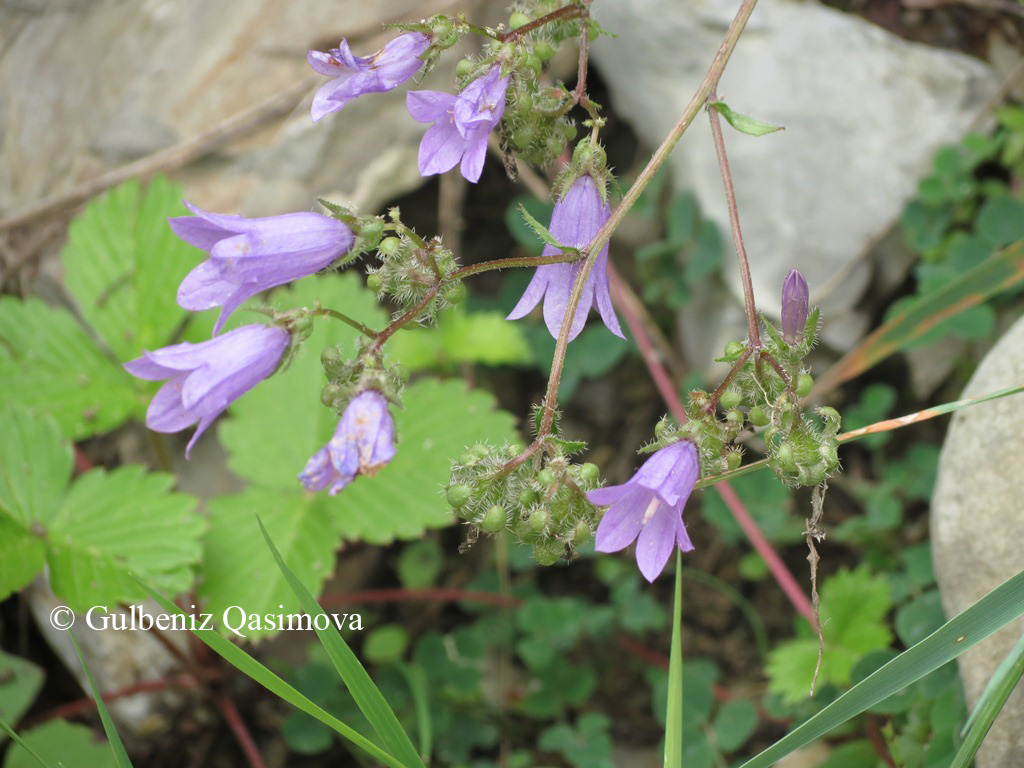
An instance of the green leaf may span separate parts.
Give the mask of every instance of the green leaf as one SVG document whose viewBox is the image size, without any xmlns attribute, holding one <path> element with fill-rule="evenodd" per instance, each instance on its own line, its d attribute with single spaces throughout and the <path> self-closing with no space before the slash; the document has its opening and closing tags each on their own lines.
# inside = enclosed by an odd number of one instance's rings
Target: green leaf
<svg viewBox="0 0 1024 768">
<path fill-rule="evenodd" d="M 10 405 L 0 410 L 0 487 L 0 521 L 5 513 L 11 522 L 27 528 L 35 521 L 48 522 L 56 510 L 71 474 L 73 462 L 71 446 L 63 441 L 57 424 L 52 418 L 38 415 L 18 405 Z"/>
<path fill-rule="evenodd" d="M 403 549 L 397 564 L 398 577 L 403 587 L 410 589 L 424 588 L 434 585 L 444 565 L 444 553 L 435 538 L 427 538 L 412 542 Z"/>
<path fill-rule="evenodd" d="M 1024 238 L 1024 203 L 1009 196 L 988 198 L 979 210 L 976 226 L 979 233 L 997 247 L 1005 246 L 1018 241 Z"/>
<path fill-rule="evenodd" d="M 528 226 L 534 231 L 544 244 L 559 250 L 565 255 L 576 255 L 580 254 L 580 250 L 575 247 L 563 245 L 549 232 L 547 228 L 538 221 L 530 214 L 525 205 L 519 205 L 519 211 Z"/>
<path fill-rule="evenodd" d="M 0 402 L 19 403 L 55 417 L 64 435 L 77 440 L 110 430 L 145 411 L 145 401 L 139 396 L 130 376 L 113 361 L 104 356 L 74 318 L 64 309 L 50 307 L 37 299 L 30 298 L 23 301 L 13 297 L 1 297 L 0 302 Z"/>
<path fill-rule="evenodd" d="M 532 196 L 523 195 L 514 199 L 505 211 L 505 222 L 508 230 L 519 245 L 532 255 L 540 256 L 543 249 L 543 243 L 526 221 L 520 212 L 524 209 L 530 213 L 534 220 L 550 220 L 553 210 L 553 204 L 549 202 L 540 200 Z"/>
<path fill-rule="evenodd" d="M 72 644 L 84 672 L 90 693 L 95 703 L 114 758 L 115 765 L 119 768 L 132 768 L 131 762 L 111 718 L 110 714 L 101 694 L 98 690 L 94 679 L 73 632 L 69 632 Z"/>
<path fill-rule="evenodd" d="M 144 191 L 137 181 L 127 181 L 93 201 L 70 225 L 67 242 L 61 254 L 65 273 L 65 282 L 87 323 L 96 330 L 121 362 L 138 356 L 145 349 L 153 349 L 168 345 L 187 314 L 176 302 L 177 285 L 205 255 L 178 238 L 167 223 L 168 217 L 189 214 L 181 202 L 182 188 L 163 177 L 155 177 Z"/>
<path fill-rule="evenodd" d="M 43 684 L 44 674 L 41 668 L 25 659 L 0 651 L 0 721 L 15 724 L 31 705 Z M 0 735 L 0 743 L 5 738 Z"/>
<path fill-rule="evenodd" d="M 170 491 L 176 480 L 171 474 L 147 473 L 138 465 L 125 465 L 109 473 L 99 469 L 88 472 L 74 482 L 53 519 L 45 527 L 46 550 L 53 590 L 73 608 L 80 611 L 91 605 L 114 604 L 144 596 L 130 574 L 144 579 L 175 595 L 185 592 L 193 585 L 193 570 L 201 556 L 200 540 L 205 524 L 196 511 L 193 497 Z"/>
<path fill-rule="evenodd" d="M 869 741 L 862 739 L 840 745 L 833 750 L 819 768 L 876 768 L 879 763 L 879 754 Z"/>
<path fill-rule="evenodd" d="M 734 699 L 724 703 L 719 709 L 714 719 L 713 725 L 716 743 L 723 752 L 731 752 L 737 750 L 749 739 L 758 723 L 757 709 L 753 702 L 739 699 Z"/>
<path fill-rule="evenodd" d="M 312 716 L 329 727 L 377 760 L 390 768 L 408 768 L 402 762 L 383 750 L 367 738 L 327 712 L 252 657 L 216 632 L 200 630 L 192 633 L 199 639 L 229 663 L 248 677 L 299 710 Z M 143 584 L 148 594 L 170 614 L 188 616 L 176 604 Z"/>
<path fill-rule="evenodd" d="M 341 679 L 353 697 L 363 714 L 383 741 L 388 751 L 409 768 L 424 765 L 412 743 L 391 708 L 336 628 L 329 621 L 325 629 L 316 628 L 317 635 Z M 303 584 L 290 570 L 261 521 L 257 518 L 261 533 L 278 568 L 306 614 L 312 617 L 326 616 L 314 597 Z"/>
<path fill-rule="evenodd" d="M 737 479 L 731 484 L 744 505 L 769 541 L 780 543 L 790 543 L 803 539 L 804 522 L 793 512 L 792 491 L 777 481 L 773 475 L 766 473 L 757 473 Z M 703 500 L 703 513 L 705 518 L 718 529 L 726 543 L 745 541 L 745 535 L 729 509 L 717 494 L 705 494 Z"/>
<path fill-rule="evenodd" d="M 732 127 L 741 132 L 755 137 L 769 134 L 777 131 L 784 130 L 784 126 L 778 126 L 734 111 L 723 101 L 710 102 L 709 106 L 715 108 Z"/>
<path fill-rule="evenodd" d="M 627 342 L 612 335 L 603 325 L 590 323 L 569 346 L 566 354 L 559 393 L 563 400 L 569 399 L 583 378 L 600 377 L 613 368 L 626 355 L 630 348 Z M 526 333 L 539 369 L 548 376 L 556 343 L 545 326 L 540 324 L 527 327 Z"/>
<path fill-rule="evenodd" d="M 741 768 L 768 768 L 793 751 L 816 740 L 841 724 L 927 675 L 982 641 L 1001 628 L 1024 614 L 1024 571 L 1002 584 L 930 636 L 879 669 L 773 745 L 742 765 Z"/>
<path fill-rule="evenodd" d="M 844 686 L 850 682 L 852 669 L 859 658 L 867 652 L 888 647 L 891 641 L 891 634 L 884 620 L 891 605 L 888 582 L 883 576 L 874 576 L 863 566 L 853 571 L 841 570 L 827 580 L 821 588 L 821 620 L 824 639 L 824 656 L 818 682 L 819 686 L 829 682 Z M 806 637 L 781 644 L 770 653 L 766 669 L 770 679 L 770 690 L 779 693 L 790 703 L 796 703 L 806 698 L 814 675 L 819 645 L 817 638 Z"/>
<path fill-rule="evenodd" d="M 409 634 L 402 626 L 395 624 L 389 624 L 372 629 L 364 642 L 362 651 L 367 660 L 376 664 L 383 664 L 396 662 L 402 659 L 409 644 Z"/>
<path fill-rule="evenodd" d="M 209 611 L 219 618 L 231 608 L 230 625 L 249 623 L 233 605 L 250 615 L 293 613 L 299 609 L 299 604 L 283 575 L 275 566 L 271 554 L 265 546 L 255 514 L 259 514 L 270 535 L 278 542 L 283 555 L 295 564 L 295 576 L 311 591 L 319 595 L 323 583 L 335 568 L 335 552 L 340 542 L 340 531 L 328 510 L 326 496 L 313 497 L 297 488 L 287 491 L 251 488 L 241 494 L 217 497 L 208 503 L 210 527 L 205 540 L 204 557 L 204 579 L 200 586 L 200 596 L 208 601 Z M 252 640 L 274 632 L 262 625 L 259 629 L 240 628 L 238 633 Z"/>
<path fill-rule="evenodd" d="M 441 313 L 436 328 L 415 327 L 397 333 L 387 345 L 388 354 L 413 371 L 431 368 L 446 369 L 460 363 L 480 363 L 488 365 L 518 364 L 531 362 L 532 354 L 521 326 L 506 320 L 502 313 L 494 311 L 468 313 L 457 309 Z"/>
<path fill-rule="evenodd" d="M 37 755 L 38 759 L 18 745 L 11 746 L 2 768 L 39 768 L 40 762 L 45 766 L 56 768 L 71 766 L 75 768 L 111 768 L 116 765 L 107 744 L 97 741 L 91 729 L 62 720 L 54 720 L 25 732 L 21 737 L 27 747 Z"/>
<path fill-rule="evenodd" d="M 945 617 L 941 604 L 938 590 L 930 590 L 900 607 L 896 614 L 895 621 L 896 631 L 901 641 L 908 647 L 915 644 L 934 632 L 945 623 Z"/>
</svg>

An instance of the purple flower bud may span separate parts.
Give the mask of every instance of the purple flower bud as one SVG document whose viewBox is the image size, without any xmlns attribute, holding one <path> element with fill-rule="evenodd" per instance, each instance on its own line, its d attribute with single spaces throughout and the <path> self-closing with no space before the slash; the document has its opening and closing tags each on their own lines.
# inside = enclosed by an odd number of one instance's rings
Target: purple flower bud
<svg viewBox="0 0 1024 768">
<path fill-rule="evenodd" d="M 336 79 L 320 87 L 313 100 L 311 112 L 314 123 L 328 114 L 340 110 L 350 101 L 364 94 L 388 91 L 405 82 L 420 70 L 424 63 L 419 57 L 429 46 L 431 41 L 429 37 L 418 32 L 411 32 L 397 36 L 380 50 L 368 57 L 357 57 L 352 54 L 346 41 L 342 40 L 338 48 L 327 52 L 309 51 L 307 57 L 310 66 L 319 73 Z"/>
<path fill-rule="evenodd" d="M 786 343 L 794 344 L 802 340 L 808 315 L 809 288 L 806 280 L 798 270 L 792 269 L 785 279 L 782 292 L 782 321 L 783 337 Z"/>
<path fill-rule="evenodd" d="M 316 213 L 295 213 L 272 217 L 248 219 L 240 216 L 210 213 L 186 203 L 195 216 L 169 218 L 171 229 L 187 243 L 210 253 L 210 258 L 200 264 L 186 276 L 179 287 L 177 299 L 180 306 L 196 312 L 221 305 L 222 311 L 213 330 L 217 334 L 228 316 L 243 302 L 259 292 L 309 275 L 328 266 L 352 247 L 354 236 L 350 228 L 336 219 Z"/>
<path fill-rule="evenodd" d="M 554 238 L 564 245 L 579 248 L 586 247 L 609 218 L 609 207 L 602 197 L 594 178 L 586 174 L 579 177 L 555 205 L 549 228 Z M 583 262 L 540 265 L 520 300 L 507 319 L 520 319 L 528 313 L 544 298 L 543 312 L 546 325 L 554 339 L 558 337 L 575 280 Z M 583 330 L 588 312 L 596 299 L 598 310 L 605 325 L 615 335 L 624 338 L 611 302 L 607 270 L 608 248 L 607 242 L 598 255 L 588 277 L 572 324 L 569 339 L 573 339 Z M 544 246 L 543 256 L 555 256 L 561 252 L 552 246 Z"/>
<path fill-rule="evenodd" d="M 270 325 L 246 325 L 202 343 L 182 343 L 145 353 L 140 357 L 123 365 L 133 376 L 150 381 L 168 380 L 157 392 L 147 409 L 146 424 L 152 430 L 165 433 L 178 432 L 197 422 L 198 426 L 185 451 L 186 459 L 198 438 L 228 405 L 275 371 L 291 340 L 291 334 L 282 327 Z"/>
<path fill-rule="evenodd" d="M 501 77 L 501 65 L 495 65 L 484 75 L 473 81 L 456 96 L 439 91 L 412 91 L 407 94 L 407 108 L 414 121 L 433 124 L 426 132 L 421 142 L 418 161 L 421 177 L 447 172 L 461 161 L 460 171 L 468 181 L 477 182 L 482 172 L 489 134 L 503 116 L 509 77 Z"/>
<path fill-rule="evenodd" d="M 329 487 L 329 494 L 334 495 L 343 489 L 359 474 L 372 476 L 395 456 L 394 435 L 394 421 L 389 411 L 387 398 L 378 391 L 370 389 L 362 392 L 350 401 L 342 415 L 334 434 L 327 445 L 310 458 L 299 478 L 308 491 L 319 491 Z"/>
<path fill-rule="evenodd" d="M 682 510 L 698 479 L 699 467 L 696 446 L 692 441 L 681 441 L 656 451 L 625 484 L 598 489 L 585 494 L 591 503 L 601 506 L 611 505 L 597 527 L 595 549 L 601 552 L 620 551 L 637 539 L 636 558 L 641 573 L 650 583 L 660 574 L 676 545 L 683 552 L 691 551 L 693 547 L 682 519 Z"/>
</svg>

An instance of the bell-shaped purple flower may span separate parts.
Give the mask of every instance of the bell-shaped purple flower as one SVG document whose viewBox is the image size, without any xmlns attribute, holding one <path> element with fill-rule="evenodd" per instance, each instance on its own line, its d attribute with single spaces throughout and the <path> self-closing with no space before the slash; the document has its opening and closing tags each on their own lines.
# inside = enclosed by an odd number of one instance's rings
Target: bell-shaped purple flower
<svg viewBox="0 0 1024 768">
<path fill-rule="evenodd" d="M 395 456 L 394 435 L 394 421 L 389 411 L 387 398 L 378 391 L 370 389 L 362 392 L 350 401 L 342 415 L 333 436 L 327 444 L 309 459 L 299 479 L 309 491 L 319 491 L 329 487 L 329 494 L 334 495 L 343 489 L 359 474 L 372 476 Z"/>
<path fill-rule="evenodd" d="M 484 75 L 474 80 L 456 96 L 439 91 L 412 91 L 407 94 L 407 110 L 417 122 L 434 123 L 426 132 L 421 142 L 418 159 L 419 170 L 422 176 L 445 173 L 461 161 L 460 171 L 468 181 L 477 182 L 482 172 L 489 133 L 499 122 L 504 112 L 509 77 L 501 77 L 501 65 L 495 65 Z"/>
<path fill-rule="evenodd" d="M 347 225 L 333 218 L 314 212 L 295 213 L 271 217 L 247 219 L 241 216 L 211 213 L 185 203 L 195 215 L 168 219 L 172 230 L 189 244 L 209 252 L 210 258 L 200 264 L 186 276 L 179 287 L 177 299 L 180 306 L 196 312 L 221 305 L 222 311 L 213 330 L 217 334 L 228 316 L 244 301 L 262 291 L 312 274 L 328 266 L 353 247 L 354 235 Z"/>
<path fill-rule="evenodd" d="M 291 341 L 291 334 L 284 328 L 272 325 L 246 325 L 202 343 L 181 343 L 153 351 L 147 351 L 139 358 L 124 364 L 124 368 L 134 376 L 149 381 L 168 380 L 157 392 L 147 409 L 146 424 L 152 430 L 165 433 L 178 432 L 197 422 L 198 426 L 186 449 L 186 458 L 199 437 L 228 405 L 275 371 Z"/>
<path fill-rule="evenodd" d="M 600 506 L 611 505 L 597 527 L 595 549 L 601 552 L 617 552 L 637 540 L 636 559 L 641 573 L 650 583 L 660 574 L 676 545 L 683 552 L 691 551 L 693 547 L 682 519 L 682 510 L 698 479 L 700 466 L 694 442 L 683 440 L 656 451 L 625 484 L 602 488 L 586 493 L 589 502 Z"/>
<path fill-rule="evenodd" d="M 311 51 L 305 56 L 310 66 L 322 75 L 335 78 L 330 82 L 322 85 L 313 98 L 313 123 L 325 115 L 336 112 L 358 96 L 368 93 L 381 93 L 396 88 L 418 72 L 424 63 L 420 56 L 430 45 L 430 38 L 419 32 L 407 32 L 397 37 L 371 56 L 353 56 L 345 40 L 325 53 L 321 51 Z"/>
<path fill-rule="evenodd" d="M 784 341 L 788 344 L 794 344 L 802 340 L 808 315 L 809 287 L 803 275 L 797 270 L 793 268 L 785 279 L 782 292 L 782 325 Z"/>
<path fill-rule="evenodd" d="M 555 205 L 549 229 L 554 238 L 562 245 L 579 248 L 587 246 L 609 218 L 609 206 L 603 199 L 594 178 L 586 174 L 579 177 Z M 543 311 L 545 322 L 552 336 L 557 339 L 567 308 L 573 284 L 583 262 L 540 265 L 520 300 L 507 319 L 520 319 L 528 313 L 544 298 Z M 598 255 L 588 277 L 572 324 L 569 339 L 573 339 L 582 331 L 589 311 L 595 300 L 602 320 L 612 333 L 624 338 L 611 302 L 607 270 L 608 248 L 606 243 Z M 543 256 L 556 256 L 561 252 L 552 246 L 544 246 Z"/>
</svg>

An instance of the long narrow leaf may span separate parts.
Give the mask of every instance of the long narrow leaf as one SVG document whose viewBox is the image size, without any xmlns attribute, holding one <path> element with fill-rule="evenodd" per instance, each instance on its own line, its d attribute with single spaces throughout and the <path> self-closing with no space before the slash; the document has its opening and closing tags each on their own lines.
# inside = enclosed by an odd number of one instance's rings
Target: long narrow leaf
<svg viewBox="0 0 1024 768">
<path fill-rule="evenodd" d="M 296 708 L 312 716 L 389 768 L 407 768 L 404 764 L 357 731 L 331 715 L 259 662 L 212 629 L 196 631 L 192 633 L 211 649 L 244 674 Z M 140 585 L 168 612 L 189 616 L 174 603 L 139 580 Z"/>
<path fill-rule="evenodd" d="M 109 712 L 78 644 L 73 632 L 69 632 L 70 638 L 83 669 L 89 686 L 90 692 L 96 704 L 106 736 L 118 768 L 132 768 L 132 764 L 112 720 Z"/>
<path fill-rule="evenodd" d="M 985 301 L 988 297 L 1017 285 L 1024 279 L 1024 244 L 1017 243 L 994 254 L 946 285 L 916 301 L 865 338 L 822 376 L 815 386 L 815 393 L 826 392 L 865 371 L 889 355 L 905 347 L 922 336 L 938 323 Z"/>
<path fill-rule="evenodd" d="M 998 587 L 929 636 L 901 654 L 845 693 L 779 741 L 742 765 L 741 768 L 767 768 L 791 752 L 816 740 L 836 727 L 947 663 L 1012 621 L 1024 614 L 1024 570 Z"/>
<path fill-rule="evenodd" d="M 417 751 L 384 697 L 330 619 L 323 611 L 311 593 L 287 566 L 266 530 L 258 515 L 257 520 L 264 538 L 278 566 L 304 610 L 312 619 L 317 635 L 332 661 L 338 673 L 361 711 L 383 741 L 386 748 L 407 766 L 425 767 Z M 321 615 L 328 619 L 324 624 L 325 628 L 321 630 L 315 619 Z"/>
<path fill-rule="evenodd" d="M 677 549 L 676 558 L 675 593 L 673 611 L 673 630 L 671 642 L 666 714 L 665 753 L 664 764 L 665 768 L 682 768 L 683 736 L 682 738 L 683 705 L 682 666 L 683 662 L 681 641 L 682 626 L 681 617 L 682 593 L 682 562 L 680 554 Z"/>
<path fill-rule="evenodd" d="M 1024 634 L 999 666 L 993 675 L 967 722 L 968 731 L 964 741 L 949 768 L 968 768 L 973 762 L 975 756 L 990 728 L 1024 673 Z"/>
<path fill-rule="evenodd" d="M 7 723 L 0 719 L 0 730 L 7 734 L 13 742 L 23 749 L 40 764 L 44 768 L 50 768 L 50 766 L 40 757 L 38 753 L 29 746 Z"/>
</svg>

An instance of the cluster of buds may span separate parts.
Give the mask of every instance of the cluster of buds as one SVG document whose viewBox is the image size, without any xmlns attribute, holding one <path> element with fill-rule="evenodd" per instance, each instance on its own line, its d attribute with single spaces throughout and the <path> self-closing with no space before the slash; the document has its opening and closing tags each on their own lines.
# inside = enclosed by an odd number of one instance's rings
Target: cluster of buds
<svg viewBox="0 0 1024 768">
<path fill-rule="evenodd" d="M 690 392 L 687 424 L 677 426 L 666 420 L 657 426 L 655 441 L 648 450 L 655 450 L 680 439 L 691 439 L 698 448 L 702 473 L 715 474 L 739 467 L 742 460 L 742 450 L 736 441 L 744 431 L 762 429 L 769 465 L 783 483 L 792 486 L 817 486 L 837 470 L 840 416 L 833 408 L 817 408 L 817 420 L 810 418 L 801 408 L 800 399 L 810 393 L 814 381 L 803 367 L 803 361 L 816 342 L 819 316 L 818 308 L 808 311 L 808 286 L 802 275 L 794 269 L 784 282 L 781 329 L 762 317 L 761 325 L 764 335 L 758 348 L 754 349 L 739 341 L 728 342 L 721 360 L 734 366 L 717 398 L 702 389 Z M 721 405 L 721 416 L 715 405 Z"/>
<path fill-rule="evenodd" d="M 586 499 L 586 492 L 597 488 L 600 483 L 599 468 L 591 463 L 573 464 L 555 440 L 552 454 L 539 452 L 519 465 L 512 466 L 521 449 L 511 445 L 496 447 L 481 444 L 470 448 L 454 463 L 446 497 L 456 516 L 471 527 L 468 543 L 475 541 L 480 532 L 491 535 L 507 530 L 518 542 L 531 546 L 535 560 L 542 565 L 552 565 L 561 558 L 571 559 L 575 549 L 591 539 L 599 518 L 598 510 Z"/>
<path fill-rule="evenodd" d="M 363 340 L 357 355 L 353 358 L 349 358 L 348 351 L 339 346 L 328 346 L 321 352 L 321 360 L 328 382 L 321 391 L 321 400 L 324 405 L 334 409 L 340 414 L 356 395 L 366 390 L 375 390 L 381 393 L 392 403 L 400 405 L 402 392 L 409 378 L 408 369 L 399 363 L 387 366 L 381 353 L 370 340 Z"/>
</svg>

